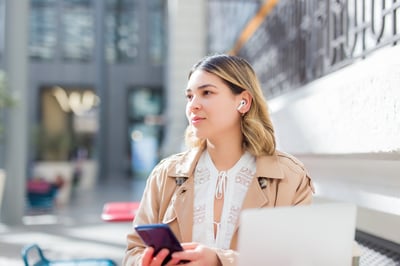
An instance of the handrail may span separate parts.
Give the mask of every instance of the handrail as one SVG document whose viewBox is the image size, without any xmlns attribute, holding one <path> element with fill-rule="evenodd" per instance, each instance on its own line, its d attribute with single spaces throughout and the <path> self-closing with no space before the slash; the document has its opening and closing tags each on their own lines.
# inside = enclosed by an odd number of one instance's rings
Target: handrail
<svg viewBox="0 0 400 266">
<path fill-rule="evenodd" d="M 235 56 L 238 52 L 243 46 L 251 37 L 260 26 L 265 19 L 265 18 L 271 11 L 276 5 L 279 1 L 280 0 L 266 0 L 265 2 L 254 16 L 247 24 L 244 29 L 239 36 L 235 44 L 229 53 L 230 54 Z"/>
</svg>

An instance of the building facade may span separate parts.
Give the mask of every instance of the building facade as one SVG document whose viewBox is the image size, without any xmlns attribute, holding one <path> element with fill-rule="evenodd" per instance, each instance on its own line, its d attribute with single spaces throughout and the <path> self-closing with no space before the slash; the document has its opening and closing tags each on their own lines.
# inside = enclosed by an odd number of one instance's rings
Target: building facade
<svg viewBox="0 0 400 266">
<path fill-rule="evenodd" d="M 105 178 L 111 175 L 132 175 L 133 168 L 132 147 L 141 142 L 137 136 L 149 136 L 153 146 L 153 156 L 158 157 L 158 151 L 162 137 L 161 115 L 164 102 L 163 70 L 165 58 L 165 1 L 113 0 L 102 1 L 84 0 L 73 1 L 31 0 L 29 4 L 27 53 L 29 58 L 28 63 L 28 96 L 29 162 L 44 161 L 62 161 L 73 160 L 79 157 L 99 161 L 99 174 Z M 0 42 L 0 61 L 8 50 L 2 38 Z M 4 36 L 7 25 L 4 20 L 0 24 L 0 33 Z M 0 6 L 5 16 L 7 1 L 2 0 Z M 138 169 L 144 165 L 137 165 Z"/>
</svg>

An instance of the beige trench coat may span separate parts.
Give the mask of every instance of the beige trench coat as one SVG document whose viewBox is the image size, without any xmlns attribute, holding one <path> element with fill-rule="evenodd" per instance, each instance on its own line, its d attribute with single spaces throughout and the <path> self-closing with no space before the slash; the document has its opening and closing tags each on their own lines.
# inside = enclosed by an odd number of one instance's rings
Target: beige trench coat
<svg viewBox="0 0 400 266">
<path fill-rule="evenodd" d="M 194 170 L 203 150 L 193 149 L 186 152 L 174 155 L 163 160 L 155 167 L 148 179 L 137 215 L 134 220 L 133 224 L 167 223 L 181 242 L 192 242 L 194 184 L 193 180 Z M 255 208 L 267 208 L 271 207 L 310 204 L 312 200 L 313 188 L 311 180 L 302 163 L 290 155 L 278 151 L 272 156 L 262 156 L 256 158 L 256 172 L 243 203 L 242 209 Z M 132 230 L 127 237 L 127 249 L 122 265 L 140 265 L 141 254 L 145 247 L 138 235 Z M 238 230 L 241 225 L 237 224 L 229 250 L 215 250 L 223 265 L 235 265 L 237 258 Z"/>
</svg>

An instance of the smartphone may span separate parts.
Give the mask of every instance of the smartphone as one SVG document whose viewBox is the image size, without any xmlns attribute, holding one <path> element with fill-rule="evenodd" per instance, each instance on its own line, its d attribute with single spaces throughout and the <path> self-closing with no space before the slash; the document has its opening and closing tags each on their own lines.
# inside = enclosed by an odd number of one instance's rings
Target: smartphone
<svg viewBox="0 0 400 266">
<path fill-rule="evenodd" d="M 167 224 L 146 224 L 144 225 L 137 225 L 134 227 L 136 231 L 146 245 L 154 248 L 154 254 L 156 255 L 162 248 L 167 248 L 170 252 L 161 265 L 165 265 L 171 258 L 171 253 L 178 251 L 182 251 L 183 249 L 176 237 L 170 228 Z"/>
</svg>

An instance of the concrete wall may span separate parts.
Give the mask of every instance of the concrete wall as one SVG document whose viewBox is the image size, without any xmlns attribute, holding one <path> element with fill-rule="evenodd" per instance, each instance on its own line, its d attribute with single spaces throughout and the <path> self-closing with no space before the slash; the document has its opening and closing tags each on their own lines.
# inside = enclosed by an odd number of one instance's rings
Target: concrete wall
<svg viewBox="0 0 400 266">
<path fill-rule="evenodd" d="M 291 94 L 271 101 L 271 106 L 279 138 L 279 143 L 281 147 L 296 153 L 336 154 L 373 153 L 393 153 L 400 156 L 400 62 L 400 46 L 383 48 L 364 60 L 355 63 L 320 79 Z M 292 137 L 293 132 L 297 132 L 296 137 Z"/>
<path fill-rule="evenodd" d="M 308 167 L 316 186 L 316 196 L 331 200 L 352 202 L 358 205 L 358 228 L 393 241 L 400 243 L 400 232 L 398 228 L 400 221 L 400 63 L 400 46 L 382 48 L 366 58 L 307 85 L 290 94 L 269 101 L 278 139 L 278 147 L 299 157 Z"/>
<path fill-rule="evenodd" d="M 0 169 L 0 210 L 1 210 L 3 195 L 4 191 L 5 183 L 6 176 L 4 170 L 2 169 Z"/>
<path fill-rule="evenodd" d="M 169 31 L 167 64 L 165 68 L 166 100 L 166 111 L 165 118 L 167 123 L 165 140 L 162 154 L 167 155 L 181 150 L 184 138 L 184 131 L 187 125 L 187 121 L 185 115 L 185 106 L 186 102 L 184 93 L 186 86 L 188 73 L 192 65 L 193 65 L 206 54 L 206 6 L 205 1 L 189 0 L 170 0 L 168 7 L 168 27 Z"/>
</svg>

